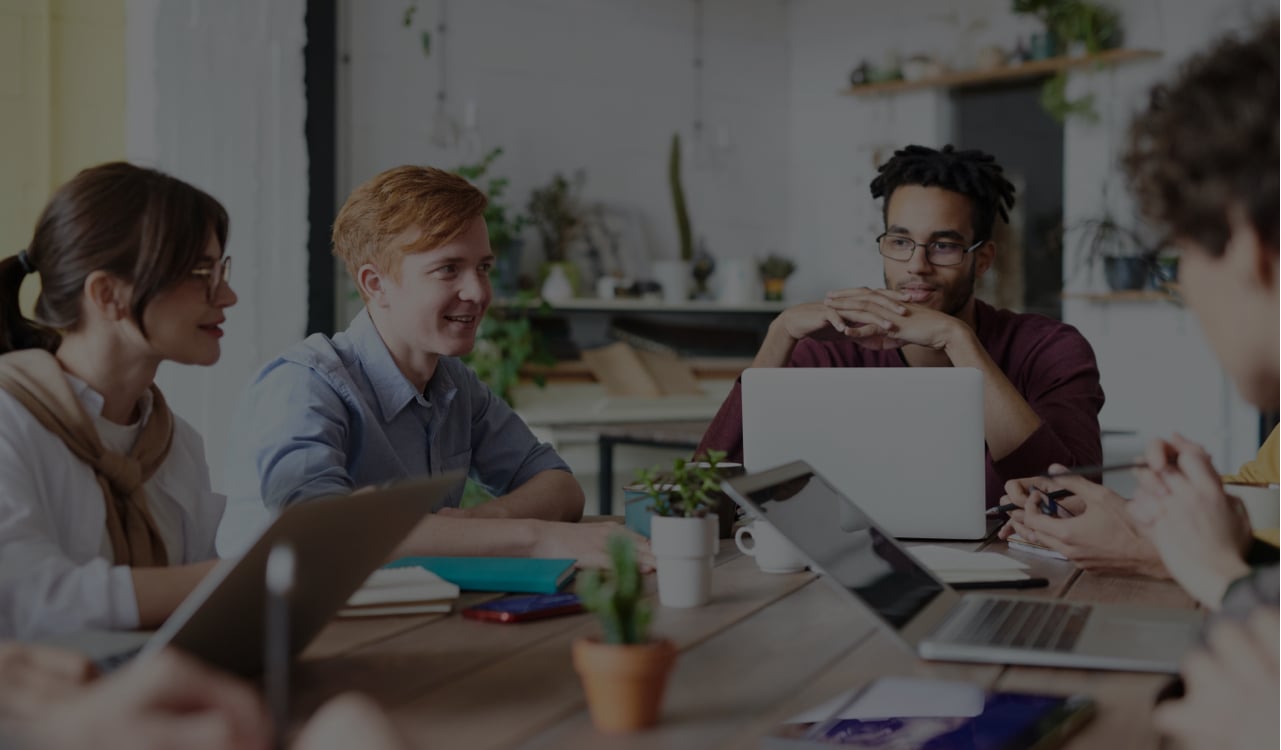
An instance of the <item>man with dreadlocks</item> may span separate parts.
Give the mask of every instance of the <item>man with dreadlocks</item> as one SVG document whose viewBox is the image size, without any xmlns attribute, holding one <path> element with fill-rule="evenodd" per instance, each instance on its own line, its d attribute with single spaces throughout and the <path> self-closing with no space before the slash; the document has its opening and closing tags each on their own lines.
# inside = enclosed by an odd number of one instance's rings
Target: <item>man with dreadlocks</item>
<svg viewBox="0 0 1281 750">
<path fill-rule="evenodd" d="M 988 505 L 996 505 L 1006 480 L 1042 473 L 1052 463 L 1074 465 L 1098 463 L 1102 454 L 1098 413 L 1104 401 L 1094 356 L 1086 340 L 1072 327 L 1046 317 L 997 309 L 974 298 L 975 281 L 991 267 L 997 248 L 991 233 L 997 216 L 1008 222 L 1007 208 L 1014 205 L 1013 187 L 991 155 L 975 150 L 957 150 L 949 145 L 939 150 L 914 145 L 896 152 L 871 183 L 872 198 L 883 198 L 884 231 L 875 241 L 883 260 L 885 288 L 840 289 L 829 292 L 823 301 L 796 305 L 784 311 L 772 323 L 752 367 L 971 367 L 983 373 Z M 743 447 L 741 385 L 736 385 L 702 439 L 699 451 L 722 450 L 741 461 Z M 904 419 L 914 419 L 910 404 L 904 404 Z M 906 471 L 911 447 L 904 446 Z"/>
</svg>

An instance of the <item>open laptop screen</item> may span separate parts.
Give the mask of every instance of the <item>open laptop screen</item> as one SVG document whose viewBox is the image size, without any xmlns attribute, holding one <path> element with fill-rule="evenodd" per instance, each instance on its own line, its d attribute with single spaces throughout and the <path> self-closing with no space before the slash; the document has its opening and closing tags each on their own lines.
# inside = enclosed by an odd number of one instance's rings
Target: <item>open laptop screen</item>
<svg viewBox="0 0 1281 750">
<path fill-rule="evenodd" d="M 825 480 L 812 473 L 804 473 L 750 493 L 747 497 L 758 506 L 768 520 L 825 574 L 855 595 L 893 627 L 900 628 L 945 590 L 945 586 L 903 551 L 899 545 L 873 524 L 871 520 Z"/>
</svg>

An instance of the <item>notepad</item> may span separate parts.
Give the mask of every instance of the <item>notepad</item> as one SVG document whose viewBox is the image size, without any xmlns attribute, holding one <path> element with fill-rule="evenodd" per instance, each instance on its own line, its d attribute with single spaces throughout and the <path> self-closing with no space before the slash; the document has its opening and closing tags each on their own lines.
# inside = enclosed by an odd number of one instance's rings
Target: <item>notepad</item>
<svg viewBox="0 0 1281 750">
<path fill-rule="evenodd" d="M 573 577 L 575 560 L 568 559 L 517 558 L 505 557 L 406 557 L 392 562 L 384 567 L 392 569 L 416 567 L 431 571 L 446 581 L 452 582 L 464 590 L 473 591 L 520 593 L 555 593 Z"/>
<path fill-rule="evenodd" d="M 937 576 L 946 583 L 956 583 L 986 581 L 1003 581 L 1022 580 L 1030 577 L 1025 571 L 1028 566 L 1022 562 L 998 553 L 988 552 L 969 552 L 936 545 L 919 545 L 908 549 Z"/>
<path fill-rule="evenodd" d="M 345 606 L 338 614 L 342 617 L 364 617 L 449 612 L 460 593 L 459 586 L 442 578 L 428 570 L 418 567 L 407 567 L 398 569 L 381 569 L 374 572 L 358 591 L 352 594 Z"/>
</svg>

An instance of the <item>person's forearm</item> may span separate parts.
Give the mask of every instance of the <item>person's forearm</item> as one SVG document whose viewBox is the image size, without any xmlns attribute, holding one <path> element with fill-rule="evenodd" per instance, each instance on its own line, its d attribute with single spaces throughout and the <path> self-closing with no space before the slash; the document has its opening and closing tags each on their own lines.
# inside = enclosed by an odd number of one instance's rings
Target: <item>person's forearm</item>
<svg viewBox="0 0 1281 750">
<path fill-rule="evenodd" d="M 585 501 L 583 490 L 572 474 L 559 470 L 548 470 L 539 473 L 511 492 L 468 510 L 467 517 L 478 518 L 528 518 L 552 521 L 576 522 L 582 518 Z"/>
<path fill-rule="evenodd" d="M 131 572 L 139 616 L 139 628 L 144 629 L 154 629 L 160 626 L 197 585 L 220 561 L 211 560 L 204 562 L 172 567 L 132 568 Z"/>
<path fill-rule="evenodd" d="M 529 556 L 538 538 L 538 526 L 545 522 L 529 519 L 480 519 L 431 515 L 418 524 L 397 548 L 394 557 L 419 556 L 479 556 L 522 557 Z"/>
<path fill-rule="evenodd" d="M 752 367 L 773 368 L 786 366 L 797 343 L 786 330 L 780 322 L 780 318 L 776 318 L 769 326 L 765 339 L 752 363 Z"/>
<path fill-rule="evenodd" d="M 954 367 L 973 367 L 981 372 L 984 385 L 984 434 L 993 461 L 998 461 L 1015 451 L 1042 424 L 1039 417 L 983 348 L 971 329 L 959 324 L 945 350 Z"/>
</svg>

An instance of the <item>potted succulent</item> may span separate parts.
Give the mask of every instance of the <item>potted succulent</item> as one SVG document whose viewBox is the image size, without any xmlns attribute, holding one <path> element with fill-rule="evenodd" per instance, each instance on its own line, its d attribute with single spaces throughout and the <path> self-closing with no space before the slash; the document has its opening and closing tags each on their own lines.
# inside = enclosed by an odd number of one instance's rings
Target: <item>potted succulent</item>
<svg viewBox="0 0 1281 750">
<path fill-rule="evenodd" d="M 710 450 L 702 460 L 675 459 L 670 473 L 661 474 L 655 469 L 641 470 L 637 476 L 642 498 L 653 503 L 650 530 L 651 547 L 656 559 L 660 604 L 669 607 L 693 607 L 705 605 L 710 599 L 711 575 L 718 546 L 718 509 L 723 509 L 719 482 L 724 477 L 721 465 L 726 453 Z"/>
<path fill-rule="evenodd" d="M 601 638 L 580 638 L 574 642 L 572 652 L 574 666 L 581 679 L 594 725 L 600 730 L 610 732 L 631 731 L 651 726 L 657 722 L 667 679 L 677 654 L 674 644 L 668 639 L 652 640 L 647 636 L 651 612 L 645 600 L 642 579 L 632 542 L 622 535 L 616 535 L 607 542 L 611 565 L 607 571 L 587 570 L 579 573 L 576 591 L 586 609 L 596 615 L 602 629 Z"/>
<path fill-rule="evenodd" d="M 655 279 L 661 286 L 664 300 L 670 303 L 680 303 L 689 299 L 694 253 L 692 230 L 681 178 L 681 143 L 679 133 L 674 133 L 670 145 L 668 164 L 668 179 L 676 221 L 680 250 L 679 260 L 658 260 L 654 262 L 652 271 Z M 708 267 L 707 275 L 712 271 Z"/>
<path fill-rule="evenodd" d="M 546 260 L 541 275 L 540 288 L 551 278 L 558 287 L 568 283 L 570 295 L 554 294 L 550 297 L 572 296 L 578 289 L 579 275 L 577 267 L 569 260 L 569 251 L 571 244 L 582 232 L 584 221 L 584 213 L 579 203 L 578 194 L 586 177 L 580 170 L 571 180 L 559 173 L 555 174 L 551 182 L 532 191 L 527 206 L 530 221 L 540 236 Z"/>
<path fill-rule="evenodd" d="M 517 291 L 520 260 L 523 243 L 520 233 L 526 222 L 526 218 L 518 213 L 510 215 L 502 200 L 509 183 L 508 178 L 489 176 L 490 165 L 504 152 L 501 148 L 494 148 L 477 163 L 457 167 L 454 172 L 477 185 L 487 195 L 488 203 L 483 215 L 487 228 L 491 247 L 496 257 L 495 280 L 496 291 L 502 295 L 512 295 Z M 479 183 L 483 178 L 487 178 L 484 184 Z"/>
<path fill-rule="evenodd" d="M 786 279 L 795 271 L 795 264 L 791 259 L 771 253 L 766 259 L 760 262 L 758 266 L 767 301 L 781 301 L 783 297 L 783 291 Z"/>
</svg>

